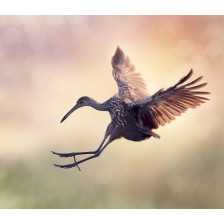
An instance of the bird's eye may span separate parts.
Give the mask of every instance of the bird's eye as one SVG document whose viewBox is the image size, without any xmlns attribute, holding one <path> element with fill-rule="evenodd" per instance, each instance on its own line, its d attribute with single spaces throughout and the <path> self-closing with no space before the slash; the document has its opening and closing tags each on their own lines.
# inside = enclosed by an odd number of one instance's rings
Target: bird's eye
<svg viewBox="0 0 224 224">
<path fill-rule="evenodd" d="M 84 102 L 82 101 L 79 103 L 82 104 Z"/>
</svg>

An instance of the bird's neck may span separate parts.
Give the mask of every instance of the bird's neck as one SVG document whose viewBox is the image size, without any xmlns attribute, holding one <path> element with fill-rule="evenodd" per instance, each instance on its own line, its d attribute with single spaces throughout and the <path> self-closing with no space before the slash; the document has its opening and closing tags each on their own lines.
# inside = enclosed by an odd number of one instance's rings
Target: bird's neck
<svg viewBox="0 0 224 224">
<path fill-rule="evenodd" d="M 105 103 L 101 103 L 103 104 L 96 102 L 98 101 L 93 100 L 92 98 L 91 100 L 91 105 L 90 106 L 95 109 L 101 111 L 108 111 L 109 109 Z"/>
</svg>

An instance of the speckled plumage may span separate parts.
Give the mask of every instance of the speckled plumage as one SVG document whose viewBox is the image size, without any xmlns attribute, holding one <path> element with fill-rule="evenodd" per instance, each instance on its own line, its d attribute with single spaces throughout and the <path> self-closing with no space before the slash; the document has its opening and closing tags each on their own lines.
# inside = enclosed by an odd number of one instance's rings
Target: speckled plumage
<svg viewBox="0 0 224 224">
<path fill-rule="evenodd" d="M 124 55 L 123 51 L 118 47 L 112 59 L 112 74 L 118 86 L 118 93 L 103 103 L 101 104 L 91 98 L 86 96 L 79 99 L 74 107 L 63 117 L 62 122 L 72 113 L 77 109 L 84 106 L 90 106 L 101 111 L 109 111 L 111 118 L 111 122 L 108 126 L 103 140 L 98 149 L 94 151 L 67 153 L 53 153 L 62 157 L 74 157 L 74 163 L 66 165 L 54 165 L 61 168 L 68 168 L 77 167 L 80 169 L 78 165 L 88 160 L 99 156 L 106 147 L 109 144 L 116 139 L 123 137 L 129 140 L 135 141 L 139 141 L 147 139 L 151 137 L 160 138 L 160 136 L 154 132 L 152 130 L 169 123 L 184 112 L 190 108 L 194 108 L 205 102 L 207 98 L 200 96 L 202 95 L 209 94 L 209 92 L 193 91 L 197 89 L 204 87 L 207 83 L 200 84 L 195 86 L 194 84 L 198 82 L 202 79 L 202 76 L 189 83 L 183 85 L 192 75 L 193 69 L 176 84 L 166 90 L 161 89 L 153 95 L 151 97 L 147 92 L 146 87 L 139 73 L 135 73 L 135 69 L 133 65 L 131 65 L 128 57 Z M 86 155 L 91 154 L 93 155 L 79 161 L 76 161 L 76 155 Z M 109 138 L 107 142 L 104 144 L 107 138 Z"/>
</svg>

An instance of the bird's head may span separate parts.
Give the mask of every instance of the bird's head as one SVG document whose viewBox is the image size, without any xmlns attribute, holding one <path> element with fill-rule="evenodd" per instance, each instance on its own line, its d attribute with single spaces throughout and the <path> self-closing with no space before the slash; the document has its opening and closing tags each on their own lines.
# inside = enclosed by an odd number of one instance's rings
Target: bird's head
<svg viewBox="0 0 224 224">
<path fill-rule="evenodd" d="M 65 115 L 61 121 L 61 123 L 72 113 L 76 110 L 81 107 L 88 106 L 90 106 L 92 101 L 94 101 L 89 97 L 85 96 L 80 98 L 77 100 L 77 101 L 75 106 Z"/>
<path fill-rule="evenodd" d="M 79 98 L 76 103 L 76 105 L 78 108 L 81 107 L 86 106 L 90 106 L 92 101 L 93 100 L 89 97 L 85 96 L 80 98 Z"/>
</svg>

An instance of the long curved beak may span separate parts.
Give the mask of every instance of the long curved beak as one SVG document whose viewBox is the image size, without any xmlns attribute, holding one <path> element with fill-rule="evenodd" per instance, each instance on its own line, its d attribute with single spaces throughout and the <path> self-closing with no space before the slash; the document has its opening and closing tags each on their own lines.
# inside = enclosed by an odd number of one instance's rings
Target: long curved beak
<svg viewBox="0 0 224 224">
<path fill-rule="evenodd" d="M 81 107 L 77 104 L 63 117 L 60 123 L 61 123 L 69 116 L 76 110 Z"/>
</svg>

